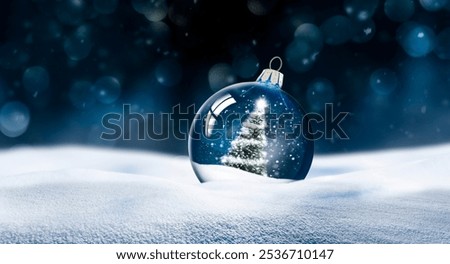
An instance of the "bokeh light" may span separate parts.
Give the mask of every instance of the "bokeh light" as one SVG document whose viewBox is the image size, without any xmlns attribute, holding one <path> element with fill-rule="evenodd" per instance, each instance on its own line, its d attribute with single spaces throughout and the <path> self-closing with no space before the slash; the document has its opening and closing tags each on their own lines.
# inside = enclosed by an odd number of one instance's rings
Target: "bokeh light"
<svg viewBox="0 0 450 264">
<path fill-rule="evenodd" d="M 246 53 L 248 54 L 236 56 L 233 61 L 232 66 L 233 69 L 236 74 L 237 75 L 242 78 L 247 79 L 248 79 L 254 76 L 257 72 L 259 68 L 259 62 L 257 57 L 252 53 Z"/>
<path fill-rule="evenodd" d="M 389 69 L 385 68 L 382 68 L 375 71 L 371 74 L 369 82 L 372 89 L 376 94 L 383 95 L 387 95 L 391 93 L 397 88 L 398 84 L 398 79 L 395 72 Z"/>
<path fill-rule="evenodd" d="M 156 22 L 163 20 L 166 16 L 168 11 L 168 8 L 165 0 L 132 0 L 132 5 L 135 10 L 136 11 L 144 15 L 149 21 Z"/>
<path fill-rule="evenodd" d="M 393 21 L 402 22 L 406 21 L 411 18 L 415 11 L 415 5 L 414 0 L 386 0 L 384 6 L 384 11 L 387 17 Z"/>
<path fill-rule="evenodd" d="M 116 9 L 118 4 L 118 0 L 94 0 L 94 7 L 96 11 L 102 14 L 109 14 L 113 13 Z"/>
<path fill-rule="evenodd" d="M 29 96 L 33 97 L 37 97 L 40 93 L 44 92 L 49 89 L 49 75 L 46 69 L 40 66 L 34 66 L 26 69 L 22 77 L 22 82 L 25 90 L 28 94 Z"/>
<path fill-rule="evenodd" d="M 302 40 L 308 42 L 313 49 L 318 52 L 322 49 L 323 45 L 323 35 L 319 28 L 315 25 L 311 23 L 303 23 L 297 27 L 294 33 L 294 38 L 297 40 Z"/>
<path fill-rule="evenodd" d="M 348 16 L 357 20 L 363 21 L 368 19 L 372 17 L 374 14 L 379 2 L 378 0 L 363 0 L 365 1 L 357 0 L 345 0 L 344 3 L 344 9 Z"/>
<path fill-rule="evenodd" d="M 250 12 L 255 15 L 260 16 L 267 15 L 272 8 L 276 3 L 276 0 L 247 0 L 247 6 Z"/>
<path fill-rule="evenodd" d="M 403 113 L 413 118 L 418 118 L 413 116 L 417 114 L 422 114 L 422 109 L 424 106 L 430 108 L 429 104 L 431 96 L 436 91 L 435 88 L 441 85 L 447 86 L 439 80 L 444 76 L 438 71 L 437 63 L 432 56 L 428 57 L 418 58 L 409 58 L 404 61 L 400 70 L 400 79 L 404 88 L 402 98 L 401 96 L 402 109 Z"/>
<path fill-rule="evenodd" d="M 79 109 L 87 109 L 94 105 L 95 104 L 96 96 L 95 89 L 94 85 L 90 82 L 86 81 L 78 81 L 74 83 L 73 83 L 70 89 L 69 94 L 69 99 L 73 106 Z"/>
<path fill-rule="evenodd" d="M 439 58 L 445 60 L 449 60 L 450 58 L 450 28 L 446 28 L 440 32 L 437 38 L 437 43 L 434 51 Z"/>
<path fill-rule="evenodd" d="M 335 89 L 333 83 L 327 79 L 323 78 L 319 78 L 312 81 L 308 84 L 307 91 L 307 98 L 308 104 L 313 111 L 322 111 L 324 108 L 326 103 L 333 103 L 335 96 Z"/>
<path fill-rule="evenodd" d="M 314 63 L 319 52 L 315 50 L 315 48 L 307 41 L 300 39 L 299 40 L 295 40 L 288 45 L 285 51 L 285 57 L 287 64 L 292 71 L 301 72 L 305 72 L 311 69 Z"/>
<path fill-rule="evenodd" d="M 0 110 L 0 129 L 3 134 L 8 137 L 14 138 L 20 136 L 25 133 L 29 125 L 30 119 L 30 113 L 28 107 L 22 103 L 18 101 L 11 101 L 2 106 Z"/>
<path fill-rule="evenodd" d="M 324 38 L 325 43 L 332 45 L 338 45 L 343 44 L 350 40 L 353 36 L 354 28 L 352 27 L 352 23 L 349 18 L 341 15 L 337 15 L 330 18 L 324 21 L 320 27 L 321 31 L 323 32 Z"/>
<path fill-rule="evenodd" d="M 84 59 L 88 56 L 92 48 L 93 44 L 90 38 L 90 29 L 86 26 L 81 26 L 76 29 L 74 33 L 65 40 L 64 45 L 64 49 L 66 53 L 69 58 L 76 61 Z"/>
<path fill-rule="evenodd" d="M 427 10 L 428 11 L 437 11 L 443 9 L 447 4 L 448 0 L 419 0 L 419 1 L 423 8 Z"/>
<path fill-rule="evenodd" d="M 367 20 L 355 23 L 354 27 L 355 29 L 355 34 L 352 39 L 354 42 L 359 43 L 364 43 L 370 41 L 375 35 L 376 31 L 376 27 L 374 21 L 370 19 Z"/>
<path fill-rule="evenodd" d="M 156 47 L 167 46 L 166 44 L 170 36 L 171 31 L 169 27 L 166 23 L 162 22 L 152 22 L 148 24 L 148 29 L 147 31 L 149 38 L 147 41 L 148 46 L 149 45 L 156 46 Z"/>
<path fill-rule="evenodd" d="M 406 22 L 398 29 L 397 34 L 397 39 L 399 43 L 407 54 L 413 57 L 420 57 L 424 56 L 434 50 L 436 38 L 434 33 L 432 29 L 427 26 L 423 25 L 413 22 Z"/>
<path fill-rule="evenodd" d="M 190 19 L 193 2 L 191 1 L 177 0 L 172 3 L 169 8 L 168 15 L 170 20 L 176 25 L 180 27 L 187 27 L 190 23 L 191 19 Z"/>
<path fill-rule="evenodd" d="M 170 111 L 174 104 L 199 106 L 215 91 L 232 84 L 254 80 L 276 55 L 283 59 L 284 90 L 298 99 L 306 109 L 321 112 L 325 102 L 333 102 L 335 110 L 354 113 L 343 122 L 352 140 L 348 142 L 319 140 L 316 145 L 318 152 L 365 149 L 371 147 L 396 146 L 444 142 L 450 139 L 444 131 L 449 128 L 450 85 L 450 25 L 446 19 L 450 14 L 450 0 L 347 0 L 322 2 L 301 0 L 297 1 L 259 0 L 230 1 L 224 0 L 205 1 L 163 0 L 68 0 L 48 1 L 28 1 L 26 9 L 21 1 L 13 1 L 2 9 L 0 37 L 0 109 L 8 102 L 20 102 L 28 111 L 32 118 L 28 130 L 18 138 L 13 139 L 0 133 L 0 145 L 6 147 L 22 144 L 43 144 L 62 143 L 99 144 L 95 137 L 101 129 L 101 118 L 105 113 L 122 110 L 122 104 L 131 104 L 132 110 L 142 113 L 160 113 Z M 163 142 L 131 142 L 118 141 L 115 147 L 132 147 L 168 151 L 183 154 L 186 149 L 185 142 L 171 139 Z M 389 134 L 382 131 L 371 132 L 375 128 L 389 128 Z M 440 127 L 440 133 L 433 132 L 432 126 Z M 405 139 L 405 130 L 410 132 Z"/>
<path fill-rule="evenodd" d="M 22 49 L 20 44 L 19 43 L 11 42 L 7 42 L 2 45 L 1 43 L 0 46 L 0 67 L 4 68 L 5 69 L 17 69 L 27 62 L 29 59 L 29 55 Z"/>
<path fill-rule="evenodd" d="M 103 76 L 98 79 L 95 83 L 95 89 L 97 97 L 97 100 L 104 104 L 110 104 L 115 102 L 119 97 L 121 93 L 121 87 L 120 83 L 115 77 L 109 76 Z"/>
<path fill-rule="evenodd" d="M 87 15 L 87 5 L 86 1 L 82 0 L 62 0 L 56 1 L 55 8 L 55 12 L 57 17 L 61 23 L 69 25 L 78 25 L 83 22 Z"/>
<path fill-rule="evenodd" d="M 172 86 L 176 85 L 181 81 L 182 77 L 182 68 L 178 62 L 176 60 L 172 59 L 167 59 L 158 63 L 155 70 L 155 76 L 158 82 L 159 83 L 165 86 Z"/>
<path fill-rule="evenodd" d="M 211 90 L 216 91 L 235 82 L 236 82 L 236 77 L 231 66 L 225 63 L 220 63 L 213 65 L 210 69 L 208 75 L 209 87 L 210 85 Z"/>
</svg>

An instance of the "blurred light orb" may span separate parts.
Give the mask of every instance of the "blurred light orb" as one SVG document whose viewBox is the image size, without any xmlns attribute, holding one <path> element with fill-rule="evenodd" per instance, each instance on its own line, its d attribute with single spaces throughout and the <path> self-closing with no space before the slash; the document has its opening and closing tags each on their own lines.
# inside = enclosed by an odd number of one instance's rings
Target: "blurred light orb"
<svg viewBox="0 0 450 264">
<path fill-rule="evenodd" d="M 30 96 L 34 97 L 38 96 L 38 94 L 48 90 L 49 86 L 49 76 L 48 71 L 44 68 L 40 66 L 34 66 L 26 69 L 23 74 L 22 78 L 22 82 L 25 90 Z"/>
<path fill-rule="evenodd" d="M 11 88 L 7 87 L 9 86 L 2 78 L 2 76 L 0 76 L 0 104 L 2 104 L 6 97 L 6 95 L 7 91 Z"/>
<path fill-rule="evenodd" d="M 89 36 L 89 31 L 90 32 L 89 28 L 84 26 L 80 26 L 74 33 L 65 40 L 64 45 L 64 49 L 66 53 L 69 58 L 76 61 L 84 59 L 88 57 L 93 45 L 91 40 Z"/>
<path fill-rule="evenodd" d="M 324 36 L 324 40 L 326 44 L 333 45 L 338 45 L 343 44 L 350 40 L 353 36 L 354 31 L 351 20 L 344 16 L 338 15 L 330 18 L 323 22 L 320 28 Z"/>
<path fill-rule="evenodd" d="M 399 68 L 401 76 L 402 84 L 406 89 L 401 92 L 404 92 L 399 102 L 403 107 L 404 113 L 409 113 L 414 114 L 421 113 L 421 107 L 430 101 L 427 95 L 442 83 L 446 84 L 446 82 L 442 80 L 440 76 L 442 76 L 440 72 L 439 61 L 431 57 L 419 58 L 410 58 L 403 61 L 401 69 Z"/>
<path fill-rule="evenodd" d="M 213 65 L 210 69 L 208 75 L 208 80 L 211 90 L 216 91 L 224 87 L 236 82 L 236 78 L 234 74 L 233 70 L 231 66 L 225 63 L 220 63 Z"/>
<path fill-rule="evenodd" d="M 437 38 L 437 42 L 436 46 L 434 50 L 435 54 L 441 59 L 446 60 L 450 60 L 450 28 L 447 28 L 440 32 Z"/>
<path fill-rule="evenodd" d="M 327 79 L 323 78 L 319 78 L 310 82 L 307 87 L 307 101 L 312 110 L 317 111 L 322 111 L 324 108 L 326 103 L 333 103 L 335 96 L 335 91 L 333 83 Z"/>
<path fill-rule="evenodd" d="M 30 113 L 28 107 L 22 103 L 18 101 L 7 102 L 1 109 L 0 112 L 0 129 L 3 134 L 8 137 L 14 138 L 19 136 L 26 132 L 29 125 L 30 119 Z"/>
<path fill-rule="evenodd" d="M 285 14 L 283 21 L 279 25 L 279 32 L 287 36 L 292 33 L 292 30 L 294 30 L 302 24 L 309 23 L 313 23 L 315 20 L 315 16 L 314 11 L 311 7 L 305 6 L 295 5 L 286 7 L 284 12 Z"/>
<path fill-rule="evenodd" d="M 22 49 L 20 44 L 15 42 L 7 42 L 3 44 L 0 44 L 0 67 L 6 69 L 17 69 L 19 68 L 29 60 L 29 55 Z"/>
<path fill-rule="evenodd" d="M 115 77 L 109 76 L 103 76 L 98 79 L 95 83 L 95 91 L 97 96 L 97 100 L 102 103 L 105 104 L 110 104 L 115 102 L 119 97 L 121 93 L 121 86 L 119 82 Z"/>
<path fill-rule="evenodd" d="M 52 21 L 48 21 L 47 32 L 48 36 L 53 39 L 57 39 L 61 37 L 62 35 L 62 28 L 61 24 L 56 21 L 50 20 Z"/>
<path fill-rule="evenodd" d="M 86 109 L 90 107 L 95 104 L 96 97 L 95 88 L 93 84 L 87 81 L 76 81 L 71 87 L 69 93 L 69 99 L 74 107 L 78 108 L 79 109 Z"/>
<path fill-rule="evenodd" d="M 191 1 L 179 0 L 178 1 L 174 1 L 170 6 L 168 12 L 169 19 L 176 25 L 182 27 L 187 27 L 190 22 L 190 14 L 192 14 L 192 8 L 193 3 Z"/>
<path fill-rule="evenodd" d="M 260 16 L 267 15 L 272 8 L 276 3 L 276 0 L 248 0 L 247 2 L 247 6 L 250 12 L 255 15 Z"/>
<path fill-rule="evenodd" d="M 158 63 L 155 70 L 154 74 L 157 81 L 161 84 L 168 87 L 178 85 L 182 78 L 182 68 L 180 64 L 176 60 L 172 59 L 167 59 Z"/>
<path fill-rule="evenodd" d="M 375 24 L 371 18 L 367 20 L 355 23 L 355 34 L 352 39 L 352 40 L 357 43 L 364 43 L 370 41 L 374 36 L 376 32 L 376 28 Z"/>
<path fill-rule="evenodd" d="M 437 11 L 443 9 L 447 4 L 448 0 L 419 0 L 420 3 L 425 10 L 430 11 Z"/>
<path fill-rule="evenodd" d="M 94 0 L 94 6 L 95 10 L 101 14 L 109 14 L 113 13 L 116 9 L 118 4 L 118 0 Z"/>
<path fill-rule="evenodd" d="M 391 93 L 397 88 L 398 84 L 398 80 L 397 76 L 395 72 L 389 69 L 385 68 L 382 68 L 375 71 L 371 74 L 369 82 L 371 87 L 374 92 L 380 95 L 387 95 Z"/>
<path fill-rule="evenodd" d="M 311 69 L 314 63 L 319 52 L 315 50 L 312 45 L 308 42 L 300 39 L 301 40 L 295 40 L 288 45 L 285 50 L 285 56 L 288 67 L 294 71 L 299 72 L 305 72 Z"/>
<path fill-rule="evenodd" d="M 150 33 L 155 34 L 160 34 L 164 36 L 162 37 L 165 37 L 170 34 L 170 29 L 168 25 L 166 23 L 162 22 L 153 22 L 148 25 L 150 25 L 149 29 Z"/>
<path fill-rule="evenodd" d="M 150 22 L 149 24 L 148 31 L 148 35 L 152 37 L 150 42 L 157 44 L 161 44 L 161 43 L 165 44 L 170 35 L 170 29 L 168 25 L 166 23 L 162 22 Z"/>
<path fill-rule="evenodd" d="M 168 8 L 165 0 L 133 0 L 132 3 L 133 8 L 139 13 L 143 14 L 149 21 L 156 22 L 163 20 L 166 16 L 168 11 Z"/>
<path fill-rule="evenodd" d="M 426 26 L 422 25 L 412 22 L 406 22 L 398 29 L 397 34 L 397 40 L 400 44 L 406 53 L 412 57 L 421 57 L 425 56 L 433 50 L 436 42 L 436 38 L 433 30 Z"/>
<path fill-rule="evenodd" d="M 371 18 L 374 14 L 379 2 L 378 0 L 345 0 L 344 3 L 344 9 L 347 15 L 352 18 L 361 21 L 363 21 Z"/>
<path fill-rule="evenodd" d="M 247 79 L 253 77 L 257 72 L 259 68 L 259 62 L 257 57 L 252 53 L 248 53 L 248 54 L 238 56 L 234 58 L 232 65 L 232 67 L 234 71 L 239 77 Z"/>
<path fill-rule="evenodd" d="M 384 5 L 384 11 L 386 15 L 390 20 L 398 22 L 403 22 L 409 20 L 414 13 L 415 11 L 415 5 L 414 0 L 386 0 L 385 4 Z"/>
<path fill-rule="evenodd" d="M 85 18 L 86 6 L 85 1 L 81 0 L 59 0 L 61 1 L 56 1 L 55 8 L 56 15 L 59 21 L 64 24 L 71 25 L 76 25 L 82 23 Z"/>
<path fill-rule="evenodd" d="M 310 43 L 311 47 L 318 51 L 322 50 L 323 44 L 323 35 L 319 28 L 315 25 L 310 23 L 306 23 L 299 25 L 296 29 L 294 33 L 294 38 L 298 40 L 300 40 L 298 39 L 304 40 Z"/>
</svg>

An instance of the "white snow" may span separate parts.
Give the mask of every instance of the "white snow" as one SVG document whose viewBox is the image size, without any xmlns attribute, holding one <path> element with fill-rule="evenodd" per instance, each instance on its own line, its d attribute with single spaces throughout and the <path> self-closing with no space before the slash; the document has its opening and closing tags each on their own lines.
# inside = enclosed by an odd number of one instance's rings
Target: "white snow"
<svg viewBox="0 0 450 264">
<path fill-rule="evenodd" d="M 0 243 L 450 243 L 450 144 L 430 147 L 315 157 L 310 173 L 304 181 L 282 181 L 261 177 L 256 181 L 243 180 L 234 176 L 229 179 L 200 184 L 194 174 L 188 158 L 147 152 L 67 146 L 38 148 L 22 147 L 0 151 Z M 228 174 L 227 170 L 214 169 L 219 174 Z"/>
<path fill-rule="evenodd" d="M 221 165 L 202 165 L 194 162 L 193 165 L 195 171 L 201 174 L 206 182 L 217 181 L 232 181 L 253 182 L 267 183 L 269 182 L 278 183 L 282 183 L 292 182 L 292 180 L 282 179 L 278 179 L 270 178 L 266 176 L 253 173 L 238 169 L 233 167 Z M 231 157 L 229 158 L 238 160 L 239 158 Z M 245 161 L 250 164 L 255 161 Z"/>
</svg>

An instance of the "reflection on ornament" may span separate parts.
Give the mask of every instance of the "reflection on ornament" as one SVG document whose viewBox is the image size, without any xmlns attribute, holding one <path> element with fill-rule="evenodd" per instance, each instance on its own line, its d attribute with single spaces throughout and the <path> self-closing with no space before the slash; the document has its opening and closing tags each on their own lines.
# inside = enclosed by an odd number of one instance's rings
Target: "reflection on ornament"
<svg viewBox="0 0 450 264">
<path fill-rule="evenodd" d="M 216 122 L 216 119 L 224 109 L 233 104 L 236 103 L 236 102 L 230 94 L 227 94 L 215 102 L 214 103 L 207 115 L 206 120 L 205 133 L 207 137 L 211 136 L 212 129 L 213 129 Z"/>
<path fill-rule="evenodd" d="M 247 82 L 235 84 L 222 89 L 208 99 L 199 110 L 192 124 L 189 139 L 189 152 L 193 169 L 201 182 L 217 180 L 260 180 L 266 178 L 300 180 L 305 178 L 311 165 L 314 150 L 313 141 L 304 137 L 304 131 L 307 127 L 302 126 L 307 118 L 302 108 L 291 96 L 281 90 L 283 83 L 283 74 L 279 71 L 282 66 L 280 57 L 275 57 L 270 64 L 270 69 L 265 69 L 260 75 L 255 82 Z M 272 69 L 272 65 L 276 59 L 281 63 L 277 70 Z"/>
</svg>

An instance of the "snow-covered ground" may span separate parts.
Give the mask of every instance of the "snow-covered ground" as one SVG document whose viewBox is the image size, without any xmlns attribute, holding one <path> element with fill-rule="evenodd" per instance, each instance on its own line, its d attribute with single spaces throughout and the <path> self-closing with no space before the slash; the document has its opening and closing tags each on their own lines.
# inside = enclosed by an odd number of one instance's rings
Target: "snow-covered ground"
<svg viewBox="0 0 450 264">
<path fill-rule="evenodd" d="M 168 156 L 157 153 L 69 146 L 38 148 L 24 147 L 0 151 L 0 243 L 450 243 L 450 144 L 432 147 L 330 156 L 316 156 L 309 175 L 304 181 L 290 182 L 269 180 L 252 182 L 233 179 L 200 184 L 196 178 L 187 157 Z"/>
</svg>

